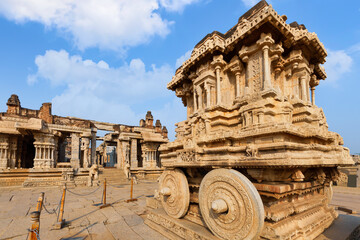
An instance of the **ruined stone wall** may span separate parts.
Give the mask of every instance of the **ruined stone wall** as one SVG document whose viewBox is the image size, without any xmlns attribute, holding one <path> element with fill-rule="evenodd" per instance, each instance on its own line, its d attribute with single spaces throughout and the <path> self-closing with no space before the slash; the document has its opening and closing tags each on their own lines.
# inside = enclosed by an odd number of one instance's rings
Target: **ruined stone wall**
<svg viewBox="0 0 360 240">
<path fill-rule="evenodd" d="M 50 103 L 43 103 L 41 108 L 40 109 L 38 116 L 39 118 L 43 120 L 47 123 L 53 123 L 53 118 L 51 110 L 52 110 L 52 104 Z"/>
<path fill-rule="evenodd" d="M 54 124 L 64 125 L 76 127 L 83 128 L 91 128 L 91 121 L 87 120 L 72 118 L 68 117 L 64 117 L 53 115 L 53 120 Z"/>
</svg>

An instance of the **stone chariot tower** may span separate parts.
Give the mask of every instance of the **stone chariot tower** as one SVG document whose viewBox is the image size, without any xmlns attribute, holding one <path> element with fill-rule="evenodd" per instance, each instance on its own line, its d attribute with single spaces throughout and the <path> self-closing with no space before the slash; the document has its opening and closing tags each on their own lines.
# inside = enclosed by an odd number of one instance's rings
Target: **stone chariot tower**
<svg viewBox="0 0 360 240">
<path fill-rule="evenodd" d="M 328 131 L 328 127 L 323 110 L 315 105 L 315 87 L 327 76 L 321 65 L 325 62 L 326 50 L 315 33 L 310 33 L 304 26 L 296 23 L 286 24 L 287 16 L 281 16 L 265 1 L 261 1 L 238 19 L 238 23 L 224 34 L 217 32 L 210 33 L 198 43 L 193 50 L 190 58 L 177 69 L 175 75 L 167 87 L 175 92 L 187 108 L 187 119 L 177 124 L 175 141 L 162 145 L 160 149 L 162 164 L 166 169 L 160 178 L 159 186 L 160 200 L 166 213 L 173 218 L 183 218 L 207 227 L 217 237 L 223 239 L 313 239 L 332 223 L 337 216 L 336 212 L 328 205 L 332 197 L 332 182 L 337 180 L 339 173 L 337 167 L 352 164 L 348 149 L 344 147 L 342 138 L 336 133 Z M 156 222 L 156 217 L 149 220 Z"/>
</svg>

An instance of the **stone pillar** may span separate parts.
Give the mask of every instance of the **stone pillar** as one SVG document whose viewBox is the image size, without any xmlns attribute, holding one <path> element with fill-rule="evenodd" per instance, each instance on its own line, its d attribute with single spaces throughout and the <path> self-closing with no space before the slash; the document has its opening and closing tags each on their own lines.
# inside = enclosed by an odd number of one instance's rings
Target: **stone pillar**
<svg viewBox="0 0 360 240">
<path fill-rule="evenodd" d="M 221 103 L 221 92 L 220 71 L 221 67 L 220 66 L 216 66 L 215 68 L 216 74 L 216 86 L 217 90 L 216 88 L 217 94 L 217 102 L 216 100 L 217 105 L 220 105 Z"/>
<path fill-rule="evenodd" d="M 72 167 L 75 168 L 80 168 L 80 160 L 79 158 L 80 154 L 79 149 L 80 151 L 80 138 L 79 134 L 75 133 L 72 133 L 71 136 L 71 158 L 70 162 Z"/>
<path fill-rule="evenodd" d="M 8 166 L 8 157 L 9 141 L 9 137 L 6 135 L 0 135 L 0 169 L 6 169 Z"/>
<path fill-rule="evenodd" d="M 119 169 L 123 168 L 122 163 L 121 148 L 121 143 L 119 139 L 117 139 L 116 153 L 117 155 L 117 162 L 116 167 Z"/>
<path fill-rule="evenodd" d="M 206 99 L 206 107 L 210 107 L 211 105 L 211 101 L 210 103 L 211 99 L 211 89 L 210 85 L 205 83 Z"/>
<path fill-rule="evenodd" d="M 87 137 L 82 137 L 81 139 L 82 147 L 81 145 L 81 150 L 83 150 L 84 157 L 83 158 L 84 162 L 83 160 L 83 166 L 84 168 L 88 168 L 91 167 L 91 159 L 89 157 L 89 151 L 90 139 Z"/>
<path fill-rule="evenodd" d="M 306 76 L 302 76 L 303 77 L 300 77 L 301 93 L 301 98 L 303 101 L 307 101 L 307 97 L 306 84 L 307 86 L 306 81 Z"/>
<path fill-rule="evenodd" d="M 96 130 L 91 132 L 91 158 L 90 165 L 92 165 L 96 163 L 96 135 L 97 131 Z"/>
<path fill-rule="evenodd" d="M 21 137 L 19 141 L 18 139 L 17 151 L 16 156 L 16 166 L 17 168 L 21 168 L 21 156 L 23 149 L 23 142 Z"/>
<path fill-rule="evenodd" d="M 8 166 L 8 156 L 7 158 L 8 147 L 2 146 L 2 148 L 0 150 L 0 168 L 2 169 L 6 169 Z"/>
<path fill-rule="evenodd" d="M 197 87 L 198 97 L 198 106 L 199 104 L 198 108 L 199 110 L 203 109 L 203 100 L 202 102 L 203 98 L 203 92 L 200 86 Z"/>
<path fill-rule="evenodd" d="M 130 165 L 132 169 L 138 167 L 137 150 L 137 139 L 131 139 L 131 146 L 130 161 L 131 161 Z"/>
<path fill-rule="evenodd" d="M 264 111 L 263 113 L 262 111 L 258 113 L 258 122 L 259 124 L 263 124 L 264 122 Z"/>
<path fill-rule="evenodd" d="M 119 139 L 119 145 L 118 143 L 119 148 L 119 152 L 120 151 L 118 155 L 121 157 L 119 158 L 118 159 L 118 163 L 120 167 L 120 168 L 124 169 L 126 165 L 127 161 L 130 165 L 130 153 L 129 140 L 125 138 L 123 139 Z"/>
<path fill-rule="evenodd" d="M 10 141 L 10 146 L 8 154 L 9 154 L 8 165 L 9 163 L 8 167 L 13 168 L 17 167 L 16 166 L 17 152 L 17 147 L 18 137 L 13 135 L 11 135 L 9 139 Z"/>
<path fill-rule="evenodd" d="M 240 84 L 241 86 L 240 81 L 240 73 L 238 70 L 236 73 L 235 71 L 236 83 L 236 98 L 239 98 L 241 95 Z"/>
<path fill-rule="evenodd" d="M 307 77 L 306 84 L 306 93 L 307 97 L 306 100 L 309 104 L 310 102 L 310 93 L 309 89 L 310 91 L 309 81 Z"/>
<path fill-rule="evenodd" d="M 194 112 L 196 112 L 198 108 L 197 103 L 197 99 L 196 95 L 197 95 L 195 87 L 194 88 L 193 94 L 194 96 Z"/>
<path fill-rule="evenodd" d="M 311 101 L 312 105 L 315 105 L 315 87 L 311 87 Z"/>
<path fill-rule="evenodd" d="M 262 48 L 263 52 L 263 61 L 264 77 L 264 81 L 263 90 L 268 90 L 272 88 L 271 79 L 270 67 L 269 54 L 269 46 L 265 46 Z"/>
<path fill-rule="evenodd" d="M 59 141 L 59 137 L 55 136 L 54 141 L 53 159 L 54 161 L 54 167 L 56 167 L 57 163 L 59 159 L 58 160 L 59 156 L 59 150 L 60 146 Z"/>
</svg>

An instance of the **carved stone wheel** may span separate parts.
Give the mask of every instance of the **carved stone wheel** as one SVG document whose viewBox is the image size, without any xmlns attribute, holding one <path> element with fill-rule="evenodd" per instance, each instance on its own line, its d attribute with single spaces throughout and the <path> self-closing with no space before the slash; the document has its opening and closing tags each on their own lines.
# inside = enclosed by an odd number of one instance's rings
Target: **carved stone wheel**
<svg viewBox="0 0 360 240">
<path fill-rule="evenodd" d="M 212 232 L 216 236 L 223 239 L 256 239 L 261 233 L 264 223 L 264 207 L 260 196 L 255 187 L 244 175 L 237 171 L 232 169 L 216 169 L 208 173 L 203 179 L 200 185 L 199 196 L 199 205 L 202 217 L 207 226 Z"/>
<path fill-rule="evenodd" d="M 160 187 L 159 192 L 162 205 L 167 214 L 172 217 L 176 218 L 180 218 L 184 216 L 187 212 L 189 207 L 190 197 L 188 182 L 186 177 L 182 170 L 178 169 L 172 170 L 165 170 L 160 177 L 159 186 Z"/>
</svg>

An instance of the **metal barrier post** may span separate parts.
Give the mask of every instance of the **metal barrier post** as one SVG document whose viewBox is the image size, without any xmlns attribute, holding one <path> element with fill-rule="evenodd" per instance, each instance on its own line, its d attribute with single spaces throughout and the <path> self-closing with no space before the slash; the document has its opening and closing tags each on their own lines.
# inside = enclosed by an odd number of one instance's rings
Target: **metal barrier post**
<svg viewBox="0 0 360 240">
<path fill-rule="evenodd" d="M 40 239 L 39 235 L 40 223 L 40 213 L 39 211 L 35 211 L 31 213 L 31 219 L 32 223 L 30 231 L 28 236 L 30 240 L 38 240 Z"/>
<path fill-rule="evenodd" d="M 36 212 L 37 211 L 41 213 L 42 207 L 43 206 L 44 192 L 41 192 L 37 202 Z"/>
<path fill-rule="evenodd" d="M 110 206 L 110 204 L 106 204 L 106 177 L 104 180 L 104 186 L 103 195 L 103 199 L 102 203 L 103 202 L 101 206 L 100 205 L 100 209 L 104 208 L 108 206 Z"/>
<path fill-rule="evenodd" d="M 63 219 L 64 207 L 66 191 L 66 184 L 63 188 L 63 192 L 61 201 L 61 205 L 59 211 L 59 215 L 57 221 L 58 222 L 54 224 L 54 229 L 60 229 L 64 226 L 65 222 L 65 219 Z"/>
<path fill-rule="evenodd" d="M 126 202 L 131 202 L 136 201 L 139 199 L 133 198 L 133 179 L 131 176 L 131 186 L 130 195 L 130 199 L 126 200 Z"/>
</svg>

